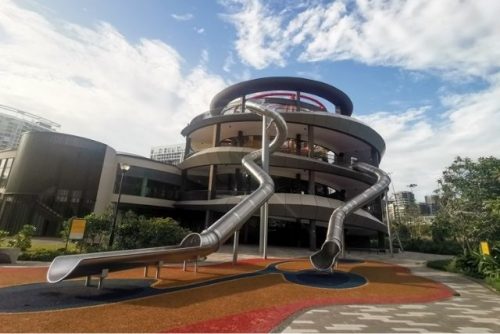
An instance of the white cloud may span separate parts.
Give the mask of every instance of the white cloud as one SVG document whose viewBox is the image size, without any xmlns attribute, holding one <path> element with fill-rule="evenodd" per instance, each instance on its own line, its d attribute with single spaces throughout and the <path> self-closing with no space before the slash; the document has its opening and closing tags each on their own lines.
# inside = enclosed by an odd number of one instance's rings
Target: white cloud
<svg viewBox="0 0 500 334">
<path fill-rule="evenodd" d="M 86 137 L 103 142 L 121 151 L 148 155 L 150 146 L 183 140 L 180 131 L 191 118 L 207 109 L 212 96 L 225 86 L 225 82 L 219 77 L 209 73 L 203 64 L 193 69 L 185 69 L 182 57 L 170 46 L 158 40 L 142 39 L 133 45 L 112 26 L 106 23 L 90 28 L 64 22 L 58 27 L 37 13 L 23 9 L 8 1 L 3 1 L 0 13 L 0 103 L 28 111 L 62 124 L 61 131 Z M 202 63 L 207 60 L 208 53 L 202 52 Z"/>
<path fill-rule="evenodd" d="M 428 107 L 408 110 L 400 114 L 381 112 L 361 117 L 362 120 L 370 125 L 382 135 L 386 141 L 387 149 L 381 165 L 383 169 L 393 172 L 392 177 L 395 184 L 396 190 L 405 190 L 408 184 L 417 183 L 416 193 L 422 200 L 424 195 L 430 193 L 437 188 L 437 179 L 441 176 L 441 172 L 452 163 L 453 159 L 458 155 L 470 157 L 475 159 L 482 156 L 498 155 L 500 144 L 499 128 L 500 120 L 500 76 L 493 77 L 494 84 L 489 88 L 483 91 L 470 94 L 466 96 L 460 95 L 447 96 L 445 104 L 448 110 L 437 123 L 431 117 L 432 110 Z"/>
<path fill-rule="evenodd" d="M 204 28 L 197 28 L 195 27 L 194 29 L 196 33 L 201 34 L 202 34 L 206 31 L 205 30 Z"/>
<path fill-rule="evenodd" d="M 279 15 L 274 16 L 270 15 L 270 10 L 257 0 L 251 0 L 247 1 L 241 0 L 224 1 L 223 3 L 231 13 L 221 16 L 236 26 L 238 38 L 235 43 L 235 47 L 243 62 L 252 66 L 258 69 L 262 69 L 272 64 L 284 66 L 283 54 L 285 51 L 285 44 L 281 40 L 282 36 L 281 29 L 281 19 Z"/>
<path fill-rule="evenodd" d="M 230 72 L 232 67 L 235 65 L 234 57 L 232 52 L 229 52 L 226 58 L 225 59 L 223 66 L 223 70 L 226 72 Z"/>
<path fill-rule="evenodd" d="M 435 93 L 441 98 L 442 105 L 447 111 L 442 115 L 431 115 L 434 111 L 427 105 L 394 113 L 378 112 L 361 118 L 381 133 L 387 143 L 387 151 L 381 167 L 394 172 L 393 177 L 397 188 L 403 190 L 407 184 L 418 183 L 417 193 L 421 195 L 433 191 L 441 172 L 458 155 L 474 157 L 498 154 L 500 143 L 499 129 L 500 119 L 500 23 L 500 2 L 484 0 L 432 0 L 414 1 L 392 0 L 341 0 L 333 2 L 311 3 L 306 6 L 292 10 L 283 9 L 283 5 L 274 3 L 274 7 L 267 7 L 257 0 L 223 2 L 237 31 L 235 50 L 244 63 L 260 70 L 271 65 L 284 65 L 292 55 L 298 55 L 299 60 L 305 62 L 353 60 L 367 64 L 399 67 L 418 81 L 422 72 L 431 72 L 447 79 L 472 81 L 479 78 L 489 85 L 486 89 L 461 95 L 442 90 Z"/>
<path fill-rule="evenodd" d="M 443 0 L 403 1 L 399 0 L 377 1 L 362 0 L 352 1 L 343 0 L 313 5 L 291 12 L 264 6 L 259 0 L 235 1 L 223 2 L 230 13 L 227 17 L 237 30 L 236 50 L 244 62 L 260 70 L 272 64 L 283 65 L 294 48 L 300 53 L 299 59 L 303 61 L 337 60 L 352 59 L 368 64 L 396 66 L 414 70 L 439 70 L 479 76 L 485 76 L 500 69 L 500 21 L 496 18 L 500 10 L 500 2 L 484 0 L 475 1 Z M 278 15 L 284 12 L 289 16 Z"/>
<path fill-rule="evenodd" d="M 190 13 L 182 14 L 177 14 L 173 13 L 175 14 L 171 14 L 171 17 L 178 21 L 188 21 L 194 18 L 194 15 Z"/>
</svg>

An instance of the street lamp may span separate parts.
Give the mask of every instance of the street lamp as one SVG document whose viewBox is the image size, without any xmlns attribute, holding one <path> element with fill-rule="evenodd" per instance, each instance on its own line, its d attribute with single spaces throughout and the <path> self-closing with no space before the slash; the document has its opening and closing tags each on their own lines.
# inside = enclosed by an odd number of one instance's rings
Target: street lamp
<svg viewBox="0 0 500 334">
<path fill-rule="evenodd" d="M 119 186 L 118 197 L 115 209 L 112 226 L 110 236 L 108 247 L 111 247 L 113 243 L 114 239 L 114 235 L 117 218 L 118 212 L 118 208 L 120 203 L 122 190 L 122 186 L 124 175 L 130 168 L 130 166 L 126 164 L 122 163 L 119 164 L 121 174 Z"/>
</svg>

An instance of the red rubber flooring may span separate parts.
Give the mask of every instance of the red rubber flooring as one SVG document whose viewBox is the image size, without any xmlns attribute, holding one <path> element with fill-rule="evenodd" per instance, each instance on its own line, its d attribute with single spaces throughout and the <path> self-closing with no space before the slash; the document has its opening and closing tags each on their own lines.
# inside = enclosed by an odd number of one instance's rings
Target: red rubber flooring
<svg viewBox="0 0 500 334">
<path fill-rule="evenodd" d="M 339 264 L 338 270 L 364 277 L 367 283 L 357 287 L 344 289 L 328 289 L 296 284 L 287 281 L 282 273 L 276 272 L 246 277 L 234 276 L 264 270 L 269 264 L 280 261 L 254 259 L 239 262 L 236 266 L 229 264 L 200 266 L 197 273 L 191 271 L 183 272 L 181 268 L 167 267 L 162 270 L 161 279 L 152 286 L 157 289 L 168 289 L 198 282 L 209 283 L 197 287 L 101 305 L 39 312 L 5 313 L 0 308 L 0 332 L 269 332 L 297 311 L 314 306 L 337 304 L 359 304 L 424 303 L 449 298 L 454 292 L 442 284 L 412 274 L 405 268 L 378 262 L 350 263 Z M 10 286 L 45 281 L 46 268 L 0 268 L 0 287 Z M 308 260 L 290 260 L 277 266 L 280 270 L 289 272 L 310 269 Z M 112 274 L 111 278 L 139 279 L 143 277 L 143 269 L 136 269 Z M 211 285 L 209 281 L 221 278 L 226 279 Z"/>
</svg>

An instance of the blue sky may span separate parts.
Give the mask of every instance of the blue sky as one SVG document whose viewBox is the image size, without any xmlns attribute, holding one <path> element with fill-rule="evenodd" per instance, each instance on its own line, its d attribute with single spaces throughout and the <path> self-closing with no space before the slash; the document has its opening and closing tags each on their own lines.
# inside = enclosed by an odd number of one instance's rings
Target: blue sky
<svg viewBox="0 0 500 334">
<path fill-rule="evenodd" d="M 386 140 L 387 148 L 382 167 L 391 172 L 397 190 L 406 189 L 406 184 L 417 183 L 416 193 L 420 198 L 434 189 L 441 171 L 458 155 L 473 157 L 498 154 L 500 142 L 500 24 L 496 16 L 500 11 L 500 2 L 483 0 L 473 1 L 440 0 L 406 1 L 393 0 L 375 1 L 262 1 L 258 0 L 190 1 L 89 0 L 85 1 L 43 0 L 0 1 L 0 103 L 41 115 L 61 124 L 61 131 L 83 136 L 104 142 L 117 149 L 147 156 L 151 146 L 183 141 L 179 132 L 193 116 L 206 110 L 212 96 L 227 85 L 251 78 L 278 75 L 302 76 L 327 82 L 345 91 L 354 102 L 354 116 L 374 127 Z"/>
</svg>

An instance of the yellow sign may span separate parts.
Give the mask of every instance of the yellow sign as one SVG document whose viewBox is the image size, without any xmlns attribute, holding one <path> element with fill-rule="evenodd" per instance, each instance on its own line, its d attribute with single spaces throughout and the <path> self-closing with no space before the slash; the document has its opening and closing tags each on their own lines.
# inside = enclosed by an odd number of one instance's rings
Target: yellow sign
<svg viewBox="0 0 500 334">
<path fill-rule="evenodd" d="M 490 255 L 490 252 L 488 243 L 483 241 L 484 242 L 480 242 L 480 247 L 482 255 Z"/>
<path fill-rule="evenodd" d="M 86 225 L 86 219 L 76 218 L 72 220 L 71 225 L 69 237 L 69 239 L 74 240 L 79 240 L 83 239 Z"/>
</svg>

